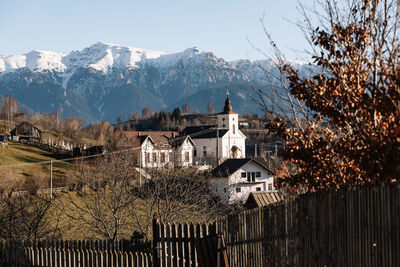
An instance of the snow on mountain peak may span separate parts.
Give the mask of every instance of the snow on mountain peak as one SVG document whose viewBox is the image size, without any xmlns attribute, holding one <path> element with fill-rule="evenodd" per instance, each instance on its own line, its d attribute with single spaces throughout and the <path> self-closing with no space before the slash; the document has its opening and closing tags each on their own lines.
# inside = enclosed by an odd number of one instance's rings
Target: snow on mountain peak
<svg viewBox="0 0 400 267">
<path fill-rule="evenodd" d="M 115 67 L 133 67 L 137 66 L 136 63 L 146 59 L 157 58 L 164 54 L 164 52 L 147 50 L 139 48 L 128 47 L 115 44 L 103 43 L 99 42 L 80 51 L 73 51 L 65 57 L 65 62 L 70 66 L 80 66 L 84 67 L 88 66 L 97 70 L 106 71 L 110 68 Z"/>
<path fill-rule="evenodd" d="M 158 58 L 156 58 L 148 60 L 149 63 L 152 63 L 161 66 L 169 66 L 177 64 L 178 62 L 182 60 L 184 62 L 199 62 L 203 60 L 206 56 L 210 55 L 215 58 L 217 57 L 211 52 L 203 52 L 197 47 L 193 47 L 187 49 L 182 52 L 175 53 L 162 55 Z"/>
<path fill-rule="evenodd" d="M 38 71 L 47 70 L 55 70 L 60 72 L 65 71 L 66 67 L 61 60 L 64 55 L 59 53 L 48 51 L 38 51 L 34 50 L 26 54 L 20 55 L 4 56 L 0 56 L 0 72 L 13 70 L 14 69 L 22 68 L 26 67 L 32 70 L 40 70 Z"/>
<path fill-rule="evenodd" d="M 0 56 L 0 72 L 9 71 L 16 69 L 25 67 L 32 70 L 36 70 L 40 71 L 45 70 L 51 70 L 59 72 L 71 72 L 80 67 L 90 67 L 104 72 L 113 67 L 135 67 L 137 62 L 149 59 L 157 58 L 164 54 L 164 52 L 147 50 L 139 48 L 128 47 L 115 44 L 103 43 L 99 42 L 88 47 L 80 51 L 74 51 L 67 53 L 59 53 L 48 51 L 38 51 L 34 50 L 26 54 L 13 56 Z"/>
</svg>

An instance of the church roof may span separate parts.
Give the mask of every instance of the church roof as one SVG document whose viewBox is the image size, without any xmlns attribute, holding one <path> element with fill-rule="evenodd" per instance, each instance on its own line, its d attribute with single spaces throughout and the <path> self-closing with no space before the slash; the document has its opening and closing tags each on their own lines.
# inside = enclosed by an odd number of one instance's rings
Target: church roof
<svg viewBox="0 0 400 267">
<path fill-rule="evenodd" d="M 189 135 L 205 130 L 215 127 L 215 125 L 204 125 L 202 126 L 188 126 L 183 129 L 180 133 L 180 135 Z"/>
<path fill-rule="evenodd" d="M 180 132 L 180 135 L 183 136 L 189 135 L 192 139 L 217 138 L 217 129 L 215 129 L 215 126 L 211 126 L 207 125 L 208 126 L 193 126 L 187 127 Z M 218 137 L 220 138 L 224 136 L 228 131 L 228 129 L 219 129 L 218 133 L 219 131 Z"/>
<path fill-rule="evenodd" d="M 192 139 L 198 139 L 213 138 L 217 138 L 217 132 L 219 138 L 223 137 L 228 131 L 227 129 L 221 129 L 218 131 L 215 129 L 213 129 L 206 132 L 202 133 L 201 132 L 190 135 Z"/>
<path fill-rule="evenodd" d="M 226 98 L 224 107 L 222 112 L 218 113 L 221 114 L 238 114 L 232 110 L 231 102 L 229 98 L 229 94 L 227 91 L 227 98 Z"/>
<path fill-rule="evenodd" d="M 269 168 L 266 161 L 262 158 L 248 158 L 244 159 L 228 159 L 211 171 L 212 176 L 217 177 L 226 177 L 232 174 L 238 170 L 240 168 L 246 164 L 250 162 L 254 162 L 258 164 L 272 174 L 274 173 L 269 169 Z"/>
</svg>

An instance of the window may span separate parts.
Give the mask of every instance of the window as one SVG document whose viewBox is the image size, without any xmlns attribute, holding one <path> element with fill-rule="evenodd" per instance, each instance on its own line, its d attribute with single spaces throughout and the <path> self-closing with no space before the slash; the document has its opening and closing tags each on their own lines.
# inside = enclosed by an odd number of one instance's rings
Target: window
<svg viewBox="0 0 400 267">
<path fill-rule="evenodd" d="M 190 156 L 189 152 L 187 150 L 185 153 L 185 160 L 184 158 L 185 162 L 189 162 Z"/>
<path fill-rule="evenodd" d="M 161 163 L 165 163 L 166 161 L 166 156 L 164 152 L 160 153 L 160 159 Z"/>
<path fill-rule="evenodd" d="M 203 157 L 206 157 L 207 153 L 206 149 L 208 148 L 205 146 L 203 148 Z"/>
<path fill-rule="evenodd" d="M 236 190 L 237 193 L 241 192 L 241 187 L 237 187 Z"/>
<path fill-rule="evenodd" d="M 261 177 L 261 172 L 256 172 L 256 177 Z"/>
<path fill-rule="evenodd" d="M 236 119 L 232 118 L 233 121 Z"/>
<path fill-rule="evenodd" d="M 225 118 L 222 118 L 222 121 L 225 121 Z"/>
<path fill-rule="evenodd" d="M 233 130 L 233 134 L 235 134 L 235 124 L 232 125 L 233 129 L 231 130 Z"/>
<path fill-rule="evenodd" d="M 256 191 L 261 191 L 261 188 L 260 187 L 256 187 Z"/>
<path fill-rule="evenodd" d="M 271 190 L 269 191 L 273 190 L 272 183 L 271 183 L 269 184 L 268 185 L 268 190 Z"/>
<path fill-rule="evenodd" d="M 171 152 L 169 152 L 169 161 L 172 162 L 173 162 L 174 158 L 173 157 L 173 153 Z"/>
<path fill-rule="evenodd" d="M 150 153 L 146 153 L 145 158 L 145 163 L 150 163 L 151 162 Z"/>
<path fill-rule="evenodd" d="M 193 151 L 193 156 L 196 157 L 197 157 L 197 150 L 195 148 Z"/>
<path fill-rule="evenodd" d="M 153 162 L 156 163 L 157 163 L 157 153 L 154 152 L 153 155 Z"/>
<path fill-rule="evenodd" d="M 218 192 L 218 188 L 216 186 L 216 192 Z"/>
<path fill-rule="evenodd" d="M 255 172 L 250 173 L 252 174 L 251 177 L 253 182 L 255 182 L 255 176 L 256 176 Z"/>
<path fill-rule="evenodd" d="M 250 182 L 251 180 L 251 173 L 249 172 L 247 172 L 247 181 Z"/>
<path fill-rule="evenodd" d="M 241 175 L 242 178 L 246 178 L 246 172 L 242 172 Z"/>
<path fill-rule="evenodd" d="M 222 127 L 225 128 L 225 124 L 224 123 Z"/>
<path fill-rule="evenodd" d="M 228 192 L 227 191 L 226 187 L 225 189 L 224 187 L 224 193 Z"/>
</svg>

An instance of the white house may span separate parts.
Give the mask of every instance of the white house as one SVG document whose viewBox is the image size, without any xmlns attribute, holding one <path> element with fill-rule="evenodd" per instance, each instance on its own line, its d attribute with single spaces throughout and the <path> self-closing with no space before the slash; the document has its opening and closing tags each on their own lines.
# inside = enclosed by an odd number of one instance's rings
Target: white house
<svg viewBox="0 0 400 267">
<path fill-rule="evenodd" d="M 220 198 L 231 204 L 245 201 L 251 192 L 268 191 L 266 192 L 275 190 L 273 183 L 273 172 L 268 168 L 265 160 L 261 158 L 254 158 L 250 159 L 228 159 L 211 171 L 212 177 L 210 183 L 211 190 Z"/>
<path fill-rule="evenodd" d="M 216 163 L 217 157 L 217 153 L 219 163 L 231 158 L 246 158 L 245 147 L 245 141 L 246 137 L 239 129 L 239 115 L 232 110 L 231 103 L 228 92 L 224 107 L 222 112 L 217 114 L 218 124 L 213 126 L 201 126 L 187 127 L 179 134 L 182 136 L 190 136 L 195 144 L 194 161 L 198 163 L 208 162 L 212 162 Z"/>
<path fill-rule="evenodd" d="M 195 148 L 195 144 L 193 140 L 192 140 L 189 135 L 184 137 L 175 139 L 171 139 L 170 142 L 169 142 L 173 149 L 174 153 L 173 152 L 174 158 L 174 166 L 177 167 L 188 167 L 193 165 L 193 153 Z"/>
<path fill-rule="evenodd" d="M 177 167 L 188 167 L 193 165 L 193 153 L 195 146 L 193 141 L 189 136 L 182 138 L 177 138 L 177 132 L 169 131 L 125 131 L 124 134 L 138 150 L 139 162 L 140 167 L 146 168 Z"/>
</svg>

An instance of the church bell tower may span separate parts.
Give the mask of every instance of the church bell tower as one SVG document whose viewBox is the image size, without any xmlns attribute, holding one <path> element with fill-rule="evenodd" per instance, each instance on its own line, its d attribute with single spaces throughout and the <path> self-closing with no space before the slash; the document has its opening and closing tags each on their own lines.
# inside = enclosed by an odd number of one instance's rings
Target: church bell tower
<svg viewBox="0 0 400 267">
<path fill-rule="evenodd" d="M 236 134 L 238 130 L 239 123 L 238 118 L 238 113 L 234 112 L 232 109 L 231 102 L 229 98 L 229 92 L 227 89 L 225 104 L 222 112 L 221 112 L 217 115 L 218 121 L 218 128 L 223 129 L 228 129 L 230 130 L 232 134 Z"/>
</svg>

